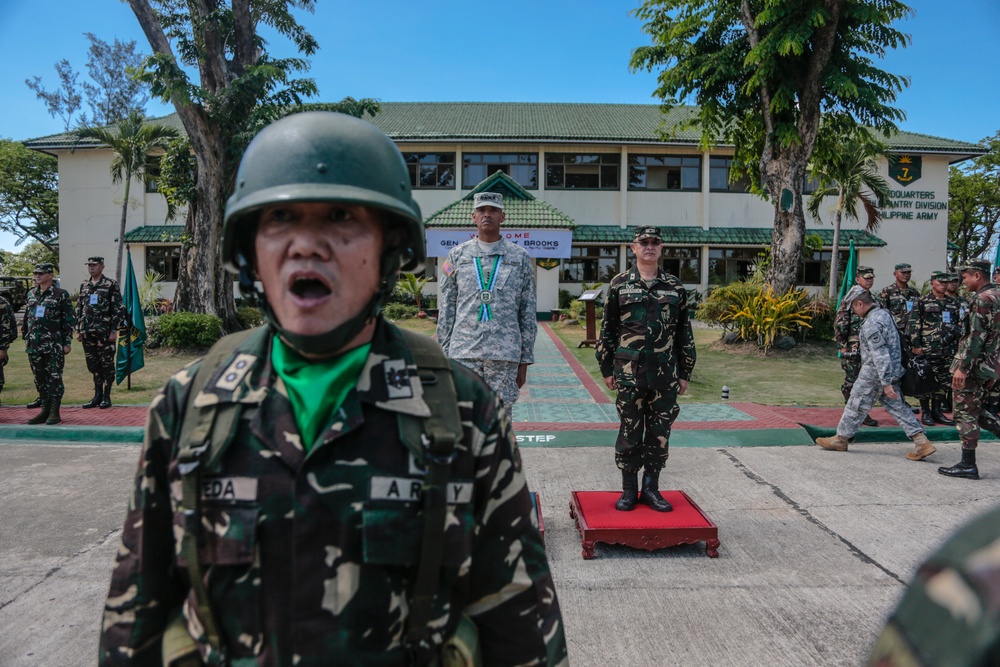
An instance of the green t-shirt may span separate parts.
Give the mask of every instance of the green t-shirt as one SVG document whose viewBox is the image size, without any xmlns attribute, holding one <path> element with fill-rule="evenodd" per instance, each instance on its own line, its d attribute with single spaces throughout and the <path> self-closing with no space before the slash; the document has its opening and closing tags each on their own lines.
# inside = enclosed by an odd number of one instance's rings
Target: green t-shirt
<svg viewBox="0 0 1000 667">
<path fill-rule="evenodd" d="M 371 342 L 354 348 L 336 357 L 319 361 L 306 359 L 285 344 L 276 334 L 272 346 L 271 360 L 275 370 L 285 383 L 305 452 L 309 452 L 341 406 L 349 393 L 356 385 L 371 348 Z"/>
</svg>

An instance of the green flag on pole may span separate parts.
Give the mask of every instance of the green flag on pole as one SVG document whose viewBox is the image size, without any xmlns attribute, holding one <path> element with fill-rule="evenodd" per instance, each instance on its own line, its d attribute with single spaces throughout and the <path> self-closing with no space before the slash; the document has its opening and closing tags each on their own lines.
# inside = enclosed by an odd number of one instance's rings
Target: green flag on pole
<svg viewBox="0 0 1000 667">
<path fill-rule="evenodd" d="M 116 364 L 116 383 L 120 385 L 124 378 L 144 366 L 143 345 L 146 338 L 146 330 L 137 282 L 129 249 L 124 284 L 123 298 L 127 313 L 128 331 L 126 336 L 119 336 L 117 343 Z"/>
<path fill-rule="evenodd" d="M 839 292 L 837 303 L 838 309 L 840 304 L 847 292 L 856 283 L 857 263 L 857 255 L 852 238 L 849 245 L 849 255 L 847 265 L 845 269 Z"/>
<path fill-rule="evenodd" d="M 996 254 L 994 262 L 994 272 L 1000 269 L 1000 243 L 998 243 L 997 248 Z"/>
</svg>

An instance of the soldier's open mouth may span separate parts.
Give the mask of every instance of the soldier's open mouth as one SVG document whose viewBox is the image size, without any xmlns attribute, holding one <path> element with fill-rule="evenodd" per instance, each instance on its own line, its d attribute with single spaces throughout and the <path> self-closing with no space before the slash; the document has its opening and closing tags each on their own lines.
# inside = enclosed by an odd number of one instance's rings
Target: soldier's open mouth
<svg viewBox="0 0 1000 667">
<path fill-rule="evenodd" d="M 294 280 L 290 288 L 292 293 L 297 296 L 304 299 L 317 299 L 329 295 L 331 292 L 330 288 L 321 281 L 317 279 L 311 278 L 299 277 Z"/>
</svg>

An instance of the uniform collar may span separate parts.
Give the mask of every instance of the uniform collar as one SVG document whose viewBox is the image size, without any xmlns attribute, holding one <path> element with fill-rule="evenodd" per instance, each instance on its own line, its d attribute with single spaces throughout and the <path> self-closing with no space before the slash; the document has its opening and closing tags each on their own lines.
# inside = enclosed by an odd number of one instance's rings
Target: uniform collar
<svg viewBox="0 0 1000 667">
<path fill-rule="evenodd" d="M 473 248 L 473 254 L 479 256 L 484 256 L 503 255 L 507 254 L 507 250 L 506 246 L 509 243 L 502 235 L 492 251 L 488 253 L 484 252 L 480 245 L 480 241 L 477 235 L 471 240 Z"/>
<path fill-rule="evenodd" d="M 632 266 L 627 277 L 630 282 L 645 282 L 640 273 L 637 264 Z M 655 282 L 664 280 L 665 276 L 665 272 L 662 268 L 658 268 L 657 273 L 653 280 Z"/>
</svg>

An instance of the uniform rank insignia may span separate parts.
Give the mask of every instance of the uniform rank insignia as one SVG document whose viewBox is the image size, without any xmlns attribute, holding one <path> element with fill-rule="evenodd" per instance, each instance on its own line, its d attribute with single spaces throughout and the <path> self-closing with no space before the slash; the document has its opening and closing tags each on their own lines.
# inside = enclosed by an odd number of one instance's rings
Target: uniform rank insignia
<svg viewBox="0 0 1000 667">
<path fill-rule="evenodd" d="M 383 363 L 384 372 L 389 399 L 402 398 L 411 398 L 413 394 L 410 382 L 410 375 L 404 360 L 399 359 L 397 360 L 388 360 Z"/>
</svg>

